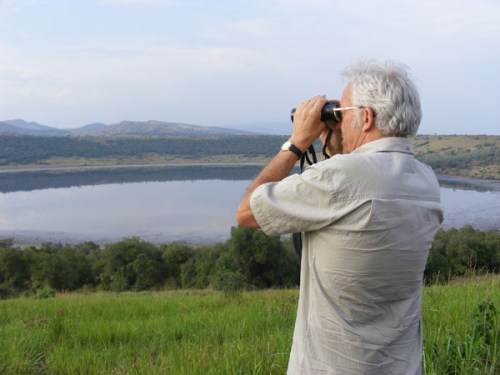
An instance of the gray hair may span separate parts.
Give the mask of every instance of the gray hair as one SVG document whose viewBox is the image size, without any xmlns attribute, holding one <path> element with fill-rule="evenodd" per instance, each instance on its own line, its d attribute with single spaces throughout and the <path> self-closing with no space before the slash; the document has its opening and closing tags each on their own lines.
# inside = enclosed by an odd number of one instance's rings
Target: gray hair
<svg viewBox="0 0 500 375">
<path fill-rule="evenodd" d="M 414 137 L 419 127 L 422 115 L 420 100 L 416 87 L 410 78 L 408 66 L 392 61 L 381 62 L 373 60 L 366 60 L 357 62 L 342 72 L 342 76 L 352 85 L 352 105 L 372 108 L 375 114 L 375 126 L 385 135 L 404 137 Z"/>
</svg>

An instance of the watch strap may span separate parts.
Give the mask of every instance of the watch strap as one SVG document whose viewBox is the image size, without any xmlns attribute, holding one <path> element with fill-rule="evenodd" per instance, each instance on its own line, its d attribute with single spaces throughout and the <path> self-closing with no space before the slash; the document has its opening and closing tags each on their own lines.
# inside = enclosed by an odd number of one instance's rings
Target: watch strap
<svg viewBox="0 0 500 375">
<path fill-rule="evenodd" d="M 289 150 L 294 153 L 297 157 L 299 160 L 302 157 L 303 153 L 301 150 L 292 143 L 291 143 L 289 147 Z"/>
<path fill-rule="evenodd" d="M 282 150 L 285 151 L 290 151 L 296 155 L 298 159 L 301 159 L 303 153 L 299 148 L 289 141 L 288 141 L 282 146 Z"/>
</svg>

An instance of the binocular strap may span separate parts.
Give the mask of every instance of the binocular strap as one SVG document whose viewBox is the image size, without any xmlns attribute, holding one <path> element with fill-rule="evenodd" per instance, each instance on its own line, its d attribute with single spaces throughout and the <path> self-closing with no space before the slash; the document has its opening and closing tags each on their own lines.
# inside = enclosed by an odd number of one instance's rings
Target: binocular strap
<svg viewBox="0 0 500 375">
<path fill-rule="evenodd" d="M 301 156 L 300 161 L 300 168 L 301 174 L 304 169 L 304 165 L 306 161 L 310 165 L 317 163 L 317 159 L 315 150 L 312 144 L 305 153 Z M 302 232 L 298 232 L 292 234 L 293 245 L 298 256 L 301 258 L 302 250 Z M 325 144 L 322 151 L 326 159 L 331 158 L 326 151 L 326 145 L 328 145 L 333 134 L 333 130 L 329 128 L 329 132 L 326 137 Z M 311 154 L 312 160 L 309 157 L 308 153 Z"/>
</svg>

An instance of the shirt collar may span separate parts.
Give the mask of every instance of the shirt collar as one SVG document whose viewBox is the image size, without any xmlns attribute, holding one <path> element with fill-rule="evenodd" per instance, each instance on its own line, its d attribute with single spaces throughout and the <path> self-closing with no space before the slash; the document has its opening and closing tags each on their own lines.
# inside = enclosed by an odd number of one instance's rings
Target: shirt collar
<svg viewBox="0 0 500 375">
<path fill-rule="evenodd" d="M 386 152 L 397 152 L 409 154 L 413 155 L 413 145 L 412 138 L 392 137 L 386 137 L 373 141 L 372 141 L 361 146 L 351 153 L 363 153 Z"/>
</svg>

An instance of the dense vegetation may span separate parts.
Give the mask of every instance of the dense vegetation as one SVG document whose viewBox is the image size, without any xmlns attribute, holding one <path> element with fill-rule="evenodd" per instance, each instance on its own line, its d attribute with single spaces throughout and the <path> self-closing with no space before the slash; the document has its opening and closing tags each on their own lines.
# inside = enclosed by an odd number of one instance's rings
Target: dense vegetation
<svg viewBox="0 0 500 375">
<path fill-rule="evenodd" d="M 39 294 L 82 289 L 119 291 L 170 288 L 192 288 L 196 289 L 211 288 L 224 291 L 298 286 L 300 262 L 289 239 L 269 238 L 261 232 L 238 227 L 232 229 L 231 238 L 225 243 L 195 248 L 183 243 L 156 245 L 134 238 L 125 239 L 119 242 L 100 247 L 90 242 L 73 245 L 65 245 L 48 243 L 23 249 L 14 246 L 6 239 L 0 245 L 0 298 L 15 296 L 22 292 Z M 426 283 L 445 282 L 472 269 L 496 272 L 500 271 L 500 233 L 479 231 L 467 226 L 459 230 L 452 229 L 438 233 L 431 249 L 425 273 Z"/>
<path fill-rule="evenodd" d="M 40 246 L 21 249 L 13 246 L 7 241 L 0 245 L 0 298 L 12 296 L 22 291 L 39 293 L 43 293 L 48 290 L 68 291 L 84 288 L 118 291 L 158 288 L 204 288 L 211 287 L 221 290 L 248 288 L 290 287 L 298 285 L 299 271 L 299 259 L 292 248 L 278 238 L 269 238 L 259 231 L 251 231 L 241 227 L 233 228 L 230 240 L 207 247 L 193 247 L 180 243 L 174 243 L 157 246 L 136 238 L 130 238 L 101 248 L 93 243 L 84 243 L 76 245 L 66 245 L 47 243 Z"/>
<path fill-rule="evenodd" d="M 166 162 L 193 162 L 258 160 L 263 161 L 274 155 L 286 137 L 270 135 L 256 135 L 196 137 L 54 137 L 0 135 L 0 169 L 24 166 L 57 166 L 134 164 L 132 163 L 151 164 Z M 500 136 L 460 136 L 456 135 L 440 136 L 422 135 L 415 139 L 415 153 L 418 158 L 433 167 L 438 174 L 442 174 L 495 179 L 500 179 Z"/>
<path fill-rule="evenodd" d="M 427 283 L 440 282 L 444 282 L 458 275 L 464 275 L 471 270 L 485 270 L 493 272 L 500 272 L 500 232 L 496 231 L 482 231 L 476 230 L 469 225 L 467 225 L 460 229 L 453 228 L 446 231 L 440 230 L 435 237 L 428 258 L 424 275 Z"/>
</svg>

